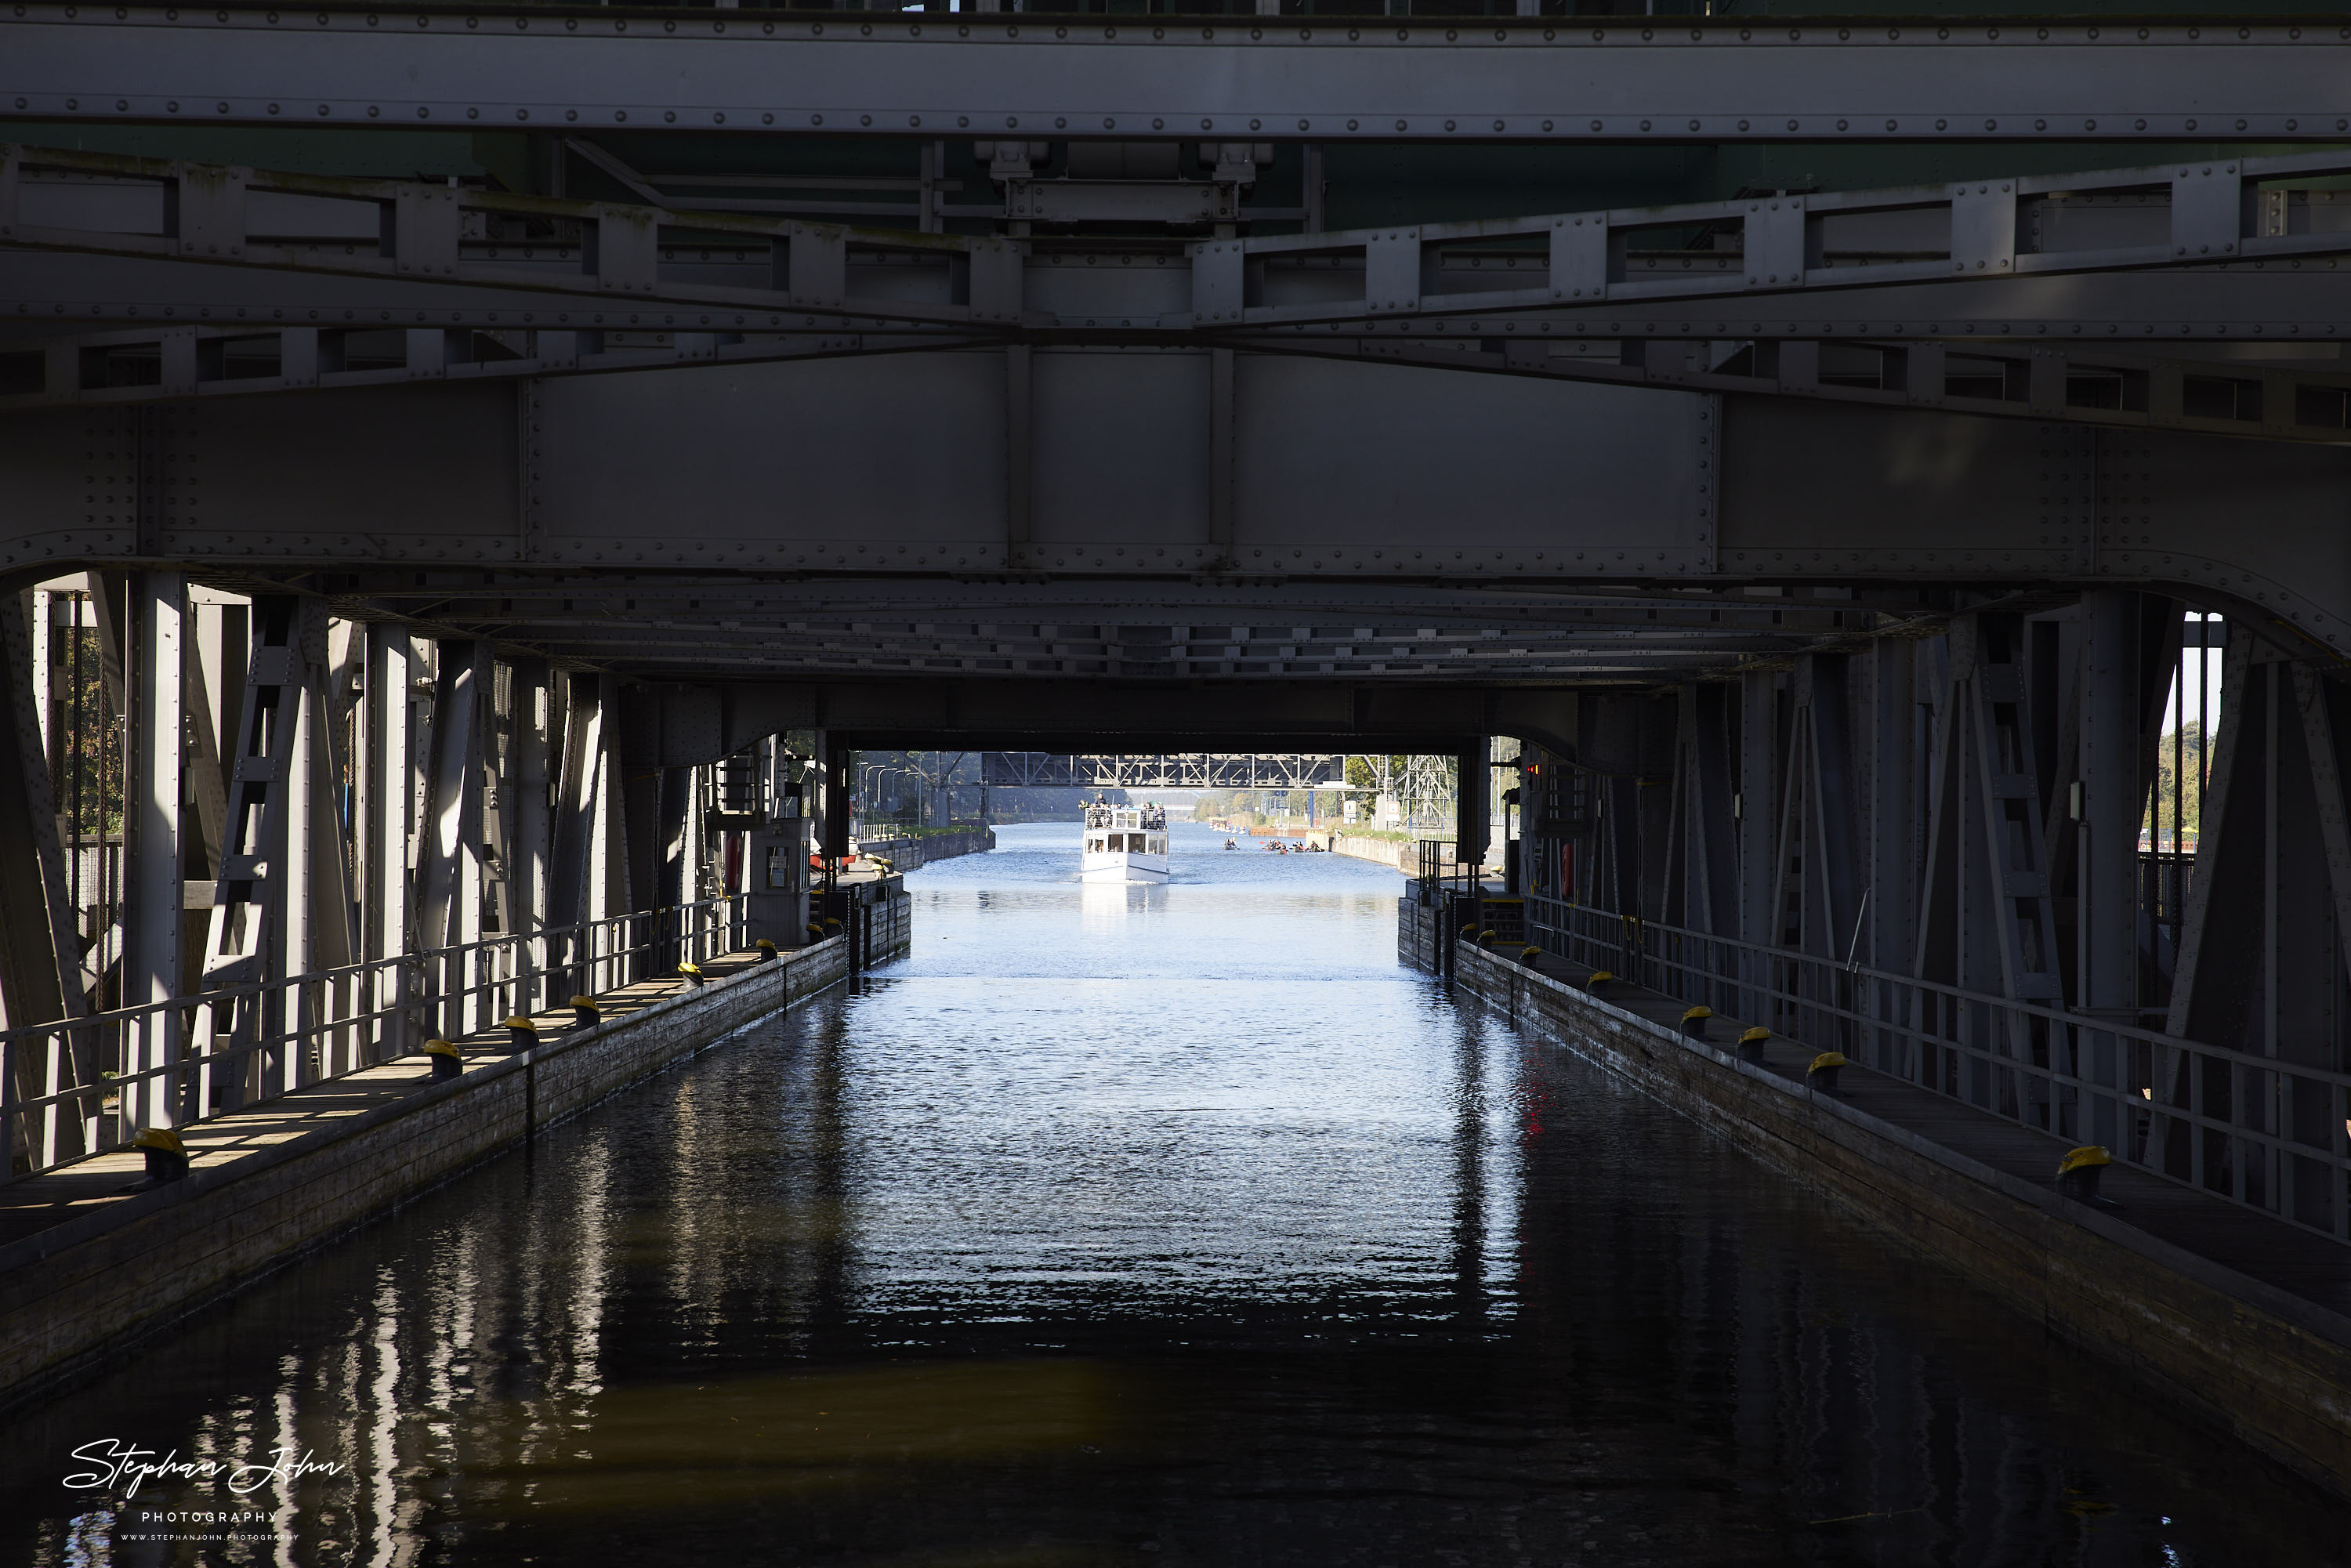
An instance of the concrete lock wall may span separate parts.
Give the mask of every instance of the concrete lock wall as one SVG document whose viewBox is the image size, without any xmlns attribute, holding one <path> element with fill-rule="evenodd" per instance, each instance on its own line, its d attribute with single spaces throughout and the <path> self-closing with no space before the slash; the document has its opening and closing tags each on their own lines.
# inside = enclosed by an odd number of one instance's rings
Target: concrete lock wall
<svg viewBox="0 0 2351 1568">
<path fill-rule="evenodd" d="M 895 871 L 904 873 L 937 861 L 985 852 L 997 846 L 993 828 L 982 827 L 964 831 L 912 837 L 863 838 L 859 841 L 860 853 L 886 860 Z"/>
<path fill-rule="evenodd" d="M 114 1351 L 248 1283 L 342 1232 L 385 1212 L 738 1029 L 840 980 L 850 973 L 849 942 L 839 936 L 767 963 L 747 966 L 613 1020 L 475 1067 L 458 1078 L 258 1153 L 193 1170 L 187 1177 L 0 1248 L 0 1406 L 16 1403 L 94 1368 Z M 873 900 L 873 957 L 902 952 L 907 944 L 909 901 L 902 894 Z"/>
<path fill-rule="evenodd" d="M 2043 1322 L 2051 1332 L 2106 1359 L 2328 1490 L 2351 1496 L 2351 1320 L 1836 1102 L 1471 944 L 1454 943 L 1455 984 L 1470 997 L 1614 1071 L 1911 1249 L 1946 1263 Z M 1434 912 L 1407 898 L 1400 906 L 1399 955 L 1427 967 Z"/>
<path fill-rule="evenodd" d="M 1409 872 L 1416 865 L 1416 849 L 1412 841 L 1343 832 L 1336 836 L 1332 846 L 1334 852 L 1386 865 Z"/>
</svg>

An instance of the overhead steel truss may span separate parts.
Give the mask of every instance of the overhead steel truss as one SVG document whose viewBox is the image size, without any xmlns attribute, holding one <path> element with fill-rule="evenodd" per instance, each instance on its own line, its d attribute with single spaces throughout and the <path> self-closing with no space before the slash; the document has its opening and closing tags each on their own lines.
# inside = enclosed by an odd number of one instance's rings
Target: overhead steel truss
<svg viewBox="0 0 2351 1568">
<path fill-rule="evenodd" d="M 1933 612 L 1918 595 L 1888 595 L 1848 606 L 1525 591 L 1505 601 L 1453 589 L 1331 584 L 1305 590 L 1166 583 L 1113 592 L 1071 583 L 967 581 L 946 586 L 833 579 L 801 584 L 707 577 L 636 581 L 617 608 L 607 580 L 508 574 L 409 574 L 331 596 L 339 613 L 400 622 L 436 635 L 489 638 L 564 662 L 669 679 L 721 667 L 738 677 L 931 676 L 1285 679 L 1304 675 L 1426 680 L 1569 678 L 1606 682 L 1663 678 L 1737 659 L 1782 657 L 1876 624 L 1876 605 L 1912 615 Z M 263 587 L 266 575 L 235 574 L 225 580 Z"/>
<path fill-rule="evenodd" d="M 1343 755 L 1188 753 L 1159 756 L 1081 755 L 988 751 L 981 754 L 981 783 L 991 786 L 1158 789 L 1301 789 L 1346 782 Z"/>
<path fill-rule="evenodd" d="M 41 120 L 536 128 L 644 127 L 831 135 L 1293 136 L 1318 141 L 1635 141 L 2299 140 L 2351 131 L 2351 31 L 2289 23 L 1849 24 L 1750 19 L 1443 18 L 842 14 L 376 7 L 310 11 L 42 4 L 0 20 L 0 104 Z"/>
<path fill-rule="evenodd" d="M 853 228 L 763 214 L 572 201 L 406 181 L 362 180 L 13 146 L 0 149 L 0 240 L 14 247 L 304 272 L 352 280 L 426 282 L 513 293 L 538 328 L 705 327 L 775 332 L 852 319 L 859 323 L 1074 329 L 1312 326 L 1571 308 L 1585 300 L 1622 309 L 1760 298 L 1733 315 L 1800 319 L 1820 313 L 1800 300 L 1888 285 L 2302 261 L 2351 254 L 2351 204 L 2325 184 L 2351 174 L 2351 152 L 2199 159 L 2156 165 L 1853 193 L 1755 196 L 1709 203 L 1188 243 L 1085 241 L 1076 248 L 1121 252 L 1122 281 L 1104 298 L 1098 272 L 1073 287 L 1053 282 L 1062 257 L 1004 237 Z M 1998 313 L 1946 303 L 1933 315 L 1959 319 Z M 342 309 L 386 308 L 380 293 Z M 684 309 L 716 313 L 710 321 L 677 319 Z"/>
<path fill-rule="evenodd" d="M 26 149 L 0 152 L 0 317 L 152 321 L 8 344 L 0 406 L 129 402 L 525 378 L 1021 344 L 1165 349 L 1193 344 L 1618 384 L 1664 386 L 2306 441 L 2351 441 L 2351 380 L 2335 354 L 2351 204 L 2319 184 L 2351 172 L 2351 155 L 2325 153 L 1471 223 L 1197 242 L 1090 240 L 1067 244 L 864 230 L 741 214 L 710 214 Z"/>
</svg>

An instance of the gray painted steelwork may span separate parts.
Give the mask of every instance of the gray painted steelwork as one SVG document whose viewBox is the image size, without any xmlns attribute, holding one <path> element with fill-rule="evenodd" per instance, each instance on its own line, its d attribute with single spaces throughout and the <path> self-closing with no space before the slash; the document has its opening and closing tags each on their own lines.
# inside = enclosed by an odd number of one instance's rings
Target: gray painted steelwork
<svg viewBox="0 0 2351 1568">
<path fill-rule="evenodd" d="M 1158 789 L 1303 789 L 1345 781 L 1344 755 L 1263 754 L 1082 755 L 990 751 L 981 753 L 981 782 L 988 786 L 1103 788 Z"/>
<path fill-rule="evenodd" d="M 2052 412 L 2044 421 L 1573 384 L 1286 356 L 1234 355 L 1229 399 L 1219 401 L 1211 351 L 1034 350 L 1018 407 L 1005 352 L 896 356 L 491 385 L 394 388 L 115 410 L 28 410 L 0 425 L 0 468 L 16 500 L 0 538 L 0 568 L 164 560 L 264 576 L 330 570 L 357 595 L 413 570 L 549 568 L 588 579 L 674 571 L 938 579 L 1029 574 L 1115 582 L 1438 582 L 1500 595 L 1573 584 L 1693 590 L 2162 583 L 2282 621 L 2321 649 L 2351 646 L 2351 559 L 2339 549 L 2351 450 L 2178 432 L 2094 431 Z M 678 657 L 716 670 L 780 673 L 790 654 L 767 643 L 800 591 L 778 591 L 777 602 Z M 962 669 L 927 648 L 910 647 L 905 670 Z M 450 634 L 507 636 L 498 611 Z M 2261 527 L 2242 527 L 2245 497 L 2259 494 Z"/>
<path fill-rule="evenodd" d="M 1294 137 L 1316 140 L 1631 141 L 2300 140 L 2351 130 L 2344 30 L 2332 26 L 1804 24 L 1772 20 L 1611 24 L 1581 19 L 1163 18 L 1112 16 L 785 16 L 618 11 L 260 10 L 36 5 L 0 22 L 0 104 L 44 120 L 573 128 L 649 127 L 815 134 Z"/>
<path fill-rule="evenodd" d="M 1809 1051 L 1829 1051 L 2337 1239 L 2351 1241 L 2351 817 L 2338 759 L 2351 713 L 2341 682 L 2240 622 L 2183 622 L 2177 600 L 2099 590 L 2071 602 L 1965 612 L 1917 637 L 1890 636 L 1741 674 L 1737 695 L 1701 685 L 1580 700 L 1574 742 L 1528 757 L 1521 868 L 1533 926 L 1551 949 L 1761 1024 Z M 2185 889 L 2160 852 L 2194 787 L 2158 789 L 2158 742 L 2192 711 L 2171 710 L 2173 686 L 2202 684 L 2182 644 L 2225 651 L 2218 726 L 2200 738 L 2210 771 Z"/>
<path fill-rule="evenodd" d="M 1708 203 L 1170 243 L 1145 235 L 1065 241 L 1038 250 L 1016 238 L 846 227 L 762 214 L 568 201 L 406 181 L 359 180 L 14 146 L 0 148 L 0 237 L 16 247 L 180 262 L 226 280 L 249 267 L 482 290 L 437 301 L 455 309 L 508 301 L 538 327 L 664 326 L 776 330 L 835 325 L 1156 330 L 1408 322 L 1499 315 L 1564 327 L 1585 300 L 1622 312 L 1723 310 L 1727 318 L 1812 317 L 1815 295 L 1849 315 L 1852 292 L 1915 285 L 2165 269 L 2187 279 L 2252 261 L 2286 272 L 2351 251 L 2351 204 L 2328 184 L 2351 172 L 2343 152 L 2183 158 L 2159 164 L 1844 193 L 1765 193 Z M 1993 291 L 1898 296 L 1924 336 L 1976 334 L 1981 318 L 2011 310 Z M 121 268 L 76 278 L 85 301 L 160 308 L 158 298 L 109 301 L 99 288 L 171 287 L 172 268 Z M 390 294 L 319 292 L 305 308 L 382 308 Z M 2176 317 L 2197 297 L 2176 287 L 2132 307 Z"/>
</svg>

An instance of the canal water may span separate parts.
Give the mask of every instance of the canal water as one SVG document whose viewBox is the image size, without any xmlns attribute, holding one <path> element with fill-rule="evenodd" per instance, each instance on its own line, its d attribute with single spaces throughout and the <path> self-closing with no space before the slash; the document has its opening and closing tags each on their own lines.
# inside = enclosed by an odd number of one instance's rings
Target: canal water
<svg viewBox="0 0 2351 1568">
<path fill-rule="evenodd" d="M 733 1039 L 131 1354 L 104 1380 L 6 1418 L 0 1451 L 0 1556 L 36 1563 L 1070 1564 L 2322 1564 L 2342 1560 L 2346 1517 L 2323 1498 L 2137 1393 L 1949 1273 L 1885 1250 L 1865 1231 L 1566 1051 L 1521 1038 L 1395 961 L 1395 873 L 1347 858 L 1223 851 L 1223 835 L 1181 823 L 1168 887 L 1079 887 L 1074 826 L 1006 828 L 997 852 L 917 871 L 910 956 Z M 106 1443 L 225 1468 L 216 1479 L 100 1482 Z"/>
</svg>

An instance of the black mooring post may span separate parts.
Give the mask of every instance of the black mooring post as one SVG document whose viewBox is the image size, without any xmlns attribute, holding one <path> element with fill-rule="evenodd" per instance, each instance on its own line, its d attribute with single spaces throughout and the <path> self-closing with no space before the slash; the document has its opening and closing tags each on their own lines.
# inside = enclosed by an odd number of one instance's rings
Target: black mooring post
<svg viewBox="0 0 2351 1568">
<path fill-rule="evenodd" d="M 1474 750 L 1465 749 L 1457 759 L 1457 860 L 1474 884 L 1489 847 L 1490 825 L 1489 743 L 1481 742 Z"/>
<path fill-rule="evenodd" d="M 823 760 L 825 780 L 822 824 L 822 852 L 827 859 L 839 860 L 848 856 L 852 796 L 853 754 L 845 747 L 827 746 Z"/>
</svg>

